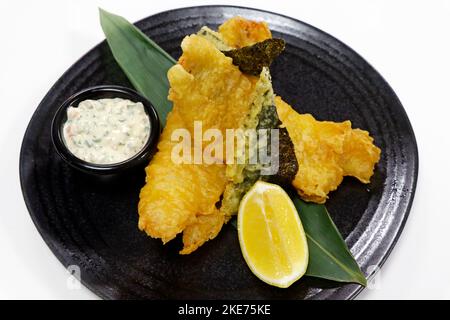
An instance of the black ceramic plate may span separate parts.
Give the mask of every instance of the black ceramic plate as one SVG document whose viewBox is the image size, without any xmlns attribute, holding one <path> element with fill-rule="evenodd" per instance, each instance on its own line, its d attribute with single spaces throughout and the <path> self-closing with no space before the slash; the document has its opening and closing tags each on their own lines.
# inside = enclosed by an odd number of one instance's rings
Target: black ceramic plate
<svg viewBox="0 0 450 320">
<path fill-rule="evenodd" d="M 51 143 L 51 120 L 59 105 L 71 95 L 89 86 L 104 84 L 130 85 L 112 57 L 105 41 L 88 53 L 70 68 L 50 90 L 35 112 L 24 137 L 20 161 L 20 175 L 24 198 L 33 221 L 51 250 L 65 266 L 78 265 L 81 269 L 81 281 L 100 297 L 109 299 L 152 298 L 310 299 L 351 299 L 363 288 L 353 284 L 343 284 L 306 277 L 287 289 L 279 289 L 265 284 L 252 275 L 241 254 L 236 231 L 232 225 L 226 225 L 216 239 L 207 243 L 194 253 L 187 256 L 179 256 L 180 242 L 173 241 L 163 247 L 160 241 L 149 238 L 137 228 L 137 206 L 139 190 L 144 185 L 144 172 L 140 169 L 124 178 L 108 181 L 95 179 L 73 170 L 58 157 Z M 319 119 L 339 121 L 350 119 L 355 127 L 369 130 L 382 150 L 382 157 L 370 185 L 364 185 L 347 177 L 340 188 L 330 196 L 327 207 L 366 277 L 383 264 L 398 238 L 406 220 L 413 199 L 418 169 L 418 154 L 413 131 L 404 110 L 394 92 L 378 73 L 361 57 L 344 44 L 327 34 L 309 25 L 285 16 L 253 9 L 222 6 L 207 6 L 181 9 L 160 13 L 136 23 L 142 30 L 176 58 L 180 55 L 179 44 L 184 36 L 196 32 L 203 24 L 215 28 L 229 17 L 239 15 L 252 19 L 263 19 L 269 23 L 275 37 L 284 38 L 287 43 L 286 51 L 273 63 L 272 72 L 275 92 L 303 113 L 311 113 Z"/>
</svg>

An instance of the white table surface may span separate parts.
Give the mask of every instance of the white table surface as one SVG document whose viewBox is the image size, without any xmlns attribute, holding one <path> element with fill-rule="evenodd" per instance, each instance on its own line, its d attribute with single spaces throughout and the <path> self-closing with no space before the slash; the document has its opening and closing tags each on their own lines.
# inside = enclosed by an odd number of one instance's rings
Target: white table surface
<svg viewBox="0 0 450 320">
<path fill-rule="evenodd" d="M 449 98 L 450 84 L 448 77 L 450 70 L 450 1 L 265 1 L 225 1 L 221 3 L 258 7 L 295 17 L 330 33 L 353 48 L 371 63 L 391 85 L 404 105 L 414 128 L 419 148 L 420 159 L 419 180 L 414 203 L 404 231 L 390 257 L 382 268 L 374 288 L 365 290 L 358 298 L 363 299 L 450 299 L 450 200 L 449 148 L 450 108 Z M 0 118 L 0 196 L 2 208 L 0 214 L 0 299 L 98 299 L 95 295 L 85 288 L 74 289 L 67 285 L 68 273 L 53 255 L 39 235 L 29 216 L 21 194 L 18 167 L 21 142 L 27 125 L 36 107 L 52 85 L 71 64 L 104 38 L 98 22 L 97 6 L 124 16 L 133 21 L 161 11 L 184 6 L 220 3 L 213 1 L 124 1 L 62 0 L 48 1 L 1 0 L 0 8 L 0 109 L 3 114 Z"/>
</svg>

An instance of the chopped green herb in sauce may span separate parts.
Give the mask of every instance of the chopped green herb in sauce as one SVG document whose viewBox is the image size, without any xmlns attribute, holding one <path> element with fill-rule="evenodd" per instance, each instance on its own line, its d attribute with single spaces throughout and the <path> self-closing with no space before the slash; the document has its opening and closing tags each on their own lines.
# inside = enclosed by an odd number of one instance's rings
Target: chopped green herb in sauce
<svg viewBox="0 0 450 320">
<path fill-rule="evenodd" d="M 109 164 L 116 163 L 127 160 L 138 153 L 144 146 L 148 139 L 150 131 L 150 122 L 148 116 L 145 112 L 144 107 L 141 102 L 135 103 L 129 100 L 118 98 L 111 99 L 89 100 L 82 101 L 77 107 L 70 106 L 67 110 L 67 120 L 63 128 L 64 141 L 70 152 L 80 159 L 95 164 Z"/>
</svg>

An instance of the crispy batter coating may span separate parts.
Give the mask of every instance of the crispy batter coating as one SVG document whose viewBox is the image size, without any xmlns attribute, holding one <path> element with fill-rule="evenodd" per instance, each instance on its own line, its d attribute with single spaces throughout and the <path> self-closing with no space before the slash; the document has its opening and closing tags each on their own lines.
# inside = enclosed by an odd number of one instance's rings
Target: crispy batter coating
<svg viewBox="0 0 450 320">
<path fill-rule="evenodd" d="M 178 111 L 174 110 L 169 116 L 158 146 L 158 151 L 153 158 L 150 164 L 146 169 L 146 184 L 141 191 L 138 210 L 140 215 L 139 228 L 146 231 L 151 237 L 161 238 L 164 243 L 171 240 L 188 225 L 195 222 L 195 214 L 213 214 L 217 211 L 215 205 L 224 189 L 225 172 L 221 165 L 212 165 L 206 166 L 190 164 L 176 164 L 172 162 L 171 154 L 176 142 L 171 142 L 171 135 L 174 129 L 185 127 L 183 119 Z"/>
<path fill-rule="evenodd" d="M 207 215 L 200 215 L 196 216 L 195 221 L 188 225 L 186 227 L 183 232 L 183 239 L 184 247 L 182 251 L 179 252 L 182 254 L 189 254 L 196 250 L 200 246 L 208 240 L 215 238 L 220 231 L 225 221 L 225 216 L 217 212 L 213 214 Z"/>
<path fill-rule="evenodd" d="M 258 78 L 242 74 L 232 61 L 218 50 L 215 45 L 223 40 L 230 48 L 240 48 L 271 38 L 271 33 L 266 23 L 250 21 L 236 16 L 219 27 L 219 35 L 214 41 L 195 35 L 187 36 L 181 44 L 183 52 L 178 64 L 169 70 L 168 76 L 171 87 L 169 97 L 175 107 L 169 115 L 158 145 L 158 151 L 146 169 L 146 185 L 141 189 L 139 207 L 139 228 L 152 237 L 159 238 L 165 243 L 182 233 L 184 247 L 179 253 L 188 254 L 194 251 L 205 242 L 217 236 L 227 218 L 216 206 L 225 189 L 227 181 L 225 164 L 175 164 L 170 156 L 176 143 L 170 140 L 174 129 L 186 128 L 193 138 L 194 121 L 202 121 L 203 129 L 216 128 L 224 133 L 226 128 L 240 128 L 258 94 L 256 90 Z M 345 175 L 353 176 L 365 183 L 369 182 L 381 151 L 373 144 L 373 140 L 366 131 L 351 128 L 350 121 L 339 123 L 317 121 L 310 115 L 300 115 L 278 97 L 275 100 L 278 114 L 294 144 L 299 169 L 292 183 L 304 200 L 324 203 L 328 193 L 337 188 Z M 191 142 L 191 154 L 195 147 Z"/>
<path fill-rule="evenodd" d="M 254 94 L 257 78 L 242 74 L 237 67 L 232 64 L 232 59 L 225 56 L 207 40 L 197 35 L 192 35 L 185 38 L 181 45 L 183 52 L 178 64 L 171 68 L 168 73 L 170 85 L 169 99 L 173 102 L 173 109 L 168 118 L 158 145 L 158 150 L 146 170 L 146 185 L 141 189 L 139 207 L 139 228 L 154 238 L 161 238 L 164 243 L 171 240 L 184 230 L 183 237 L 184 249 L 179 253 L 186 254 L 191 253 L 206 241 L 215 237 L 221 228 L 225 218 L 216 207 L 227 181 L 224 164 L 176 164 L 171 160 L 172 149 L 178 143 L 171 141 L 172 131 L 179 128 L 186 128 L 194 138 L 194 121 L 202 121 L 202 129 L 215 128 L 222 130 L 224 137 L 226 128 L 238 128 L 249 110 Z M 192 154 L 194 146 L 191 142 Z"/>
<path fill-rule="evenodd" d="M 293 142 L 299 166 L 296 176 L 292 183 L 304 200 L 319 203 L 325 203 L 329 192 L 335 190 L 342 181 L 344 176 L 352 176 L 367 184 L 373 174 L 375 164 L 380 160 L 380 149 L 373 144 L 373 140 L 366 131 L 351 128 L 351 121 L 345 121 L 340 123 L 325 121 L 317 121 L 311 114 L 299 114 L 280 98 L 276 97 L 275 101 L 279 117 L 289 134 Z"/>
<path fill-rule="evenodd" d="M 245 19 L 239 16 L 236 16 L 224 22 L 219 28 L 219 33 L 222 35 L 223 39 L 228 46 L 234 48 L 240 48 L 252 45 L 259 42 L 272 38 L 271 32 L 266 22 L 258 22 L 250 20 Z"/>
</svg>

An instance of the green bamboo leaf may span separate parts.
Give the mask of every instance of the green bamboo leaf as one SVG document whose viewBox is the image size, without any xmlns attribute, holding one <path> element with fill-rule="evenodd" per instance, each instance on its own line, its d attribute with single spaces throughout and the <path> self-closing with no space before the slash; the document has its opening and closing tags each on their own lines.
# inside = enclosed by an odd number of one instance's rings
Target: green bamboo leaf
<svg viewBox="0 0 450 320">
<path fill-rule="evenodd" d="M 100 22 L 110 48 L 114 57 L 134 87 L 154 105 L 157 110 L 162 123 L 164 126 L 168 112 L 172 109 L 172 104 L 167 98 L 169 87 L 167 76 L 167 72 L 176 62 L 172 57 L 132 24 L 122 17 L 110 13 L 100 8 Z"/>
<path fill-rule="evenodd" d="M 297 195 L 292 199 L 296 207 L 302 222 L 307 238 L 309 250 L 309 263 L 306 275 L 316 277 L 328 279 L 341 282 L 351 282 L 360 284 L 366 286 L 367 282 L 365 277 L 353 257 L 332 220 L 325 206 L 319 204 L 307 203 L 301 200 Z"/>
</svg>

